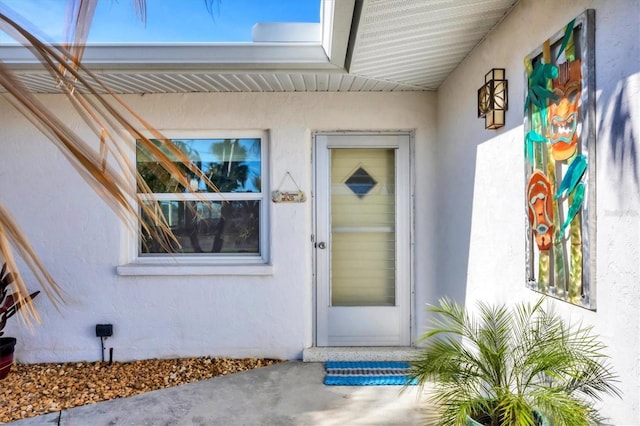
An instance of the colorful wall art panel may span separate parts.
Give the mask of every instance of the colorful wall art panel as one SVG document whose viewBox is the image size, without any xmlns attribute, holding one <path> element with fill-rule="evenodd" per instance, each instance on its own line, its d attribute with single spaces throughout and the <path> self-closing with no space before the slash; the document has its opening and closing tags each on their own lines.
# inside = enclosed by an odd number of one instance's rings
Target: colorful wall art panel
<svg viewBox="0 0 640 426">
<path fill-rule="evenodd" d="M 595 61 L 594 55 L 595 35 L 595 10 L 587 10 L 525 58 L 526 84 L 524 121 L 526 226 L 526 262 L 527 284 L 531 289 L 585 308 L 595 309 L 595 261 L 592 244 L 595 240 Z"/>
</svg>

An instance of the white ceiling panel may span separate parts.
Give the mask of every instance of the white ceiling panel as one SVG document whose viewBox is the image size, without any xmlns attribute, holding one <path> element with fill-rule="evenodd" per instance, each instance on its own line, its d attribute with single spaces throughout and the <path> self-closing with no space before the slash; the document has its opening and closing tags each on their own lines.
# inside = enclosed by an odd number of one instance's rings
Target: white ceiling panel
<svg viewBox="0 0 640 426">
<path fill-rule="evenodd" d="M 422 87 L 425 90 L 435 90 L 447 76 L 512 8 L 517 0 L 363 0 L 361 13 L 354 42 L 349 72 L 355 75 Z"/>
</svg>

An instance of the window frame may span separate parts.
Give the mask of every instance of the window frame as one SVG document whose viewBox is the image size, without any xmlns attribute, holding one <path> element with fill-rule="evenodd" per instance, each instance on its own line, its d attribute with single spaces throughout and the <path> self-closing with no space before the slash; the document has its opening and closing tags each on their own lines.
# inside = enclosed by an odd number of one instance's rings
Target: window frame
<svg viewBox="0 0 640 426">
<path fill-rule="evenodd" d="M 201 253 L 196 254 L 170 253 L 141 253 L 138 218 L 133 219 L 134 229 L 128 229 L 124 238 L 126 246 L 124 263 L 117 267 L 118 275 L 272 275 L 272 269 L 270 262 L 270 230 L 271 226 L 270 213 L 269 181 L 271 166 L 269 161 L 270 147 L 270 136 L 268 130 L 240 130 L 218 131 L 184 130 L 166 130 L 161 133 L 171 140 L 208 139 L 260 139 L 261 163 L 261 192 L 216 193 L 180 194 L 179 201 L 209 201 L 260 200 L 259 254 L 223 254 Z M 158 193 L 156 194 L 141 194 L 141 199 L 176 200 L 176 193 Z M 132 141 L 132 166 L 137 168 L 136 155 L 137 140 Z"/>
</svg>

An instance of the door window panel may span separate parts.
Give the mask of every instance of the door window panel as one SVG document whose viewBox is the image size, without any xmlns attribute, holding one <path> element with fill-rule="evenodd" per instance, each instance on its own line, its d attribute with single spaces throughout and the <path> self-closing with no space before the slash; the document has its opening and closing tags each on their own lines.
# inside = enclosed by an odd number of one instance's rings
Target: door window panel
<svg viewBox="0 0 640 426">
<path fill-rule="evenodd" d="M 395 149 L 331 149 L 331 301 L 332 306 L 395 306 L 396 247 L 395 230 Z"/>
</svg>

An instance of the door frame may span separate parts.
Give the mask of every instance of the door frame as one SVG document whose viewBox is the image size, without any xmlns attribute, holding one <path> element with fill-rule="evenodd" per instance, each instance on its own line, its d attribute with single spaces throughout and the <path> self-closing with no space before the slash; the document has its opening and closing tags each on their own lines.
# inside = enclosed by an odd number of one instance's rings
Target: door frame
<svg viewBox="0 0 640 426">
<path fill-rule="evenodd" d="M 318 286 L 316 237 L 317 227 L 317 207 L 316 186 L 318 182 L 317 147 L 317 136 L 408 136 L 409 144 L 408 149 L 409 153 L 408 176 L 409 187 L 407 192 L 409 209 L 409 221 L 408 225 L 409 231 L 409 246 L 407 252 L 409 269 L 407 273 L 409 282 L 409 304 L 408 309 L 409 313 L 408 326 L 409 342 L 412 347 L 415 343 L 414 329 L 416 329 L 415 320 L 415 262 L 414 258 L 415 238 L 415 159 L 415 139 L 414 130 L 392 130 L 388 131 L 313 131 L 311 135 L 312 149 L 312 188 L 311 195 L 312 201 L 311 205 L 312 225 L 311 244 L 312 266 L 312 329 L 313 347 L 317 346 L 318 338 Z"/>
</svg>

